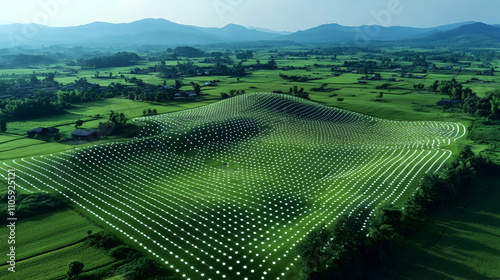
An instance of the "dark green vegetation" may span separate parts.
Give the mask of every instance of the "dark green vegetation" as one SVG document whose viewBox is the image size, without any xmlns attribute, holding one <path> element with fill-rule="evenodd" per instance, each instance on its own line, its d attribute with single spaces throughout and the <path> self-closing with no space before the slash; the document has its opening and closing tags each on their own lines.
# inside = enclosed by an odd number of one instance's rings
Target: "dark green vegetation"
<svg viewBox="0 0 500 280">
<path fill-rule="evenodd" d="M 7 201 L 10 199 L 15 199 L 17 204 L 16 215 L 20 218 L 27 218 L 38 215 L 56 211 L 64 209 L 67 207 L 65 203 L 59 199 L 49 194 L 45 193 L 23 194 L 18 195 L 13 198 L 6 193 L 3 193 L 0 197 L 0 201 Z M 3 208 L 0 212 L 0 217 L 4 222 L 8 216 L 9 217 L 8 213 L 7 208 Z"/>
<path fill-rule="evenodd" d="M 498 279 L 498 256 L 499 252 L 498 241 L 498 229 L 495 225 L 500 217 L 498 206 L 499 193 L 498 182 L 498 168 L 484 172 L 474 180 L 472 185 L 461 194 L 455 200 L 423 217 L 419 227 L 412 227 L 412 233 L 397 240 L 385 265 L 372 271 L 373 278 L 388 279 Z"/>
</svg>

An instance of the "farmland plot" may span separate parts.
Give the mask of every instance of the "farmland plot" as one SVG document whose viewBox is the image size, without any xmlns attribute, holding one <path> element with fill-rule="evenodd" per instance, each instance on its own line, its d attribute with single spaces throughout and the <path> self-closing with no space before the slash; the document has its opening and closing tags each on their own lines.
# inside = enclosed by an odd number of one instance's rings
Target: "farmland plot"
<svg viewBox="0 0 500 280">
<path fill-rule="evenodd" d="M 365 207 L 371 211 L 366 220 L 373 214 L 373 209 L 382 201 L 401 203 L 414 192 L 422 176 L 439 170 L 452 153 L 443 147 L 465 135 L 465 128 L 462 124 L 435 122 L 406 122 L 390 121 L 319 105 L 313 102 L 289 96 L 266 93 L 255 93 L 236 97 L 203 107 L 181 112 L 135 119 L 145 127 L 141 137 L 124 143 L 107 144 L 64 153 L 16 160 L 2 164 L 1 169 L 16 168 L 20 186 L 27 192 L 47 191 L 61 194 L 96 221 L 176 271 L 185 279 L 294 279 L 299 258 L 293 248 L 311 231 L 322 224 L 332 224 L 343 214 L 351 214 L 356 207 Z"/>
</svg>

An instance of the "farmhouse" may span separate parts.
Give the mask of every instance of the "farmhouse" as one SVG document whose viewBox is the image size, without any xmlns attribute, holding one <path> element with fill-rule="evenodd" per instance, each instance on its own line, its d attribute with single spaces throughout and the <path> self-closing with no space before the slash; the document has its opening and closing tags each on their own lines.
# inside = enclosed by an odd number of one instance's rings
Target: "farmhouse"
<svg viewBox="0 0 500 280">
<path fill-rule="evenodd" d="M 94 129 L 92 129 L 87 131 L 85 130 L 77 130 L 75 131 L 71 134 L 73 138 L 78 139 L 86 140 L 89 141 L 98 138 L 98 134 L 96 130 Z"/>
<path fill-rule="evenodd" d="M 192 91 L 188 91 L 187 93 L 188 97 L 197 97 L 198 95 L 196 92 Z"/>
<path fill-rule="evenodd" d="M 213 82 L 211 81 L 207 81 L 206 83 L 205 81 L 205 86 L 212 86 L 213 84 Z"/>
<path fill-rule="evenodd" d="M 367 84 L 367 81 L 365 80 L 359 80 L 358 83 L 361 84 Z"/>
<path fill-rule="evenodd" d="M 37 135 L 44 136 L 50 134 L 58 133 L 59 131 L 60 130 L 54 127 L 47 128 L 43 127 L 40 127 L 27 131 L 28 136 L 31 138 L 35 137 Z"/>
<path fill-rule="evenodd" d="M 464 104 L 464 102 L 465 101 L 461 100 L 443 99 L 438 102 L 437 103 L 438 106 L 455 106 Z"/>
</svg>

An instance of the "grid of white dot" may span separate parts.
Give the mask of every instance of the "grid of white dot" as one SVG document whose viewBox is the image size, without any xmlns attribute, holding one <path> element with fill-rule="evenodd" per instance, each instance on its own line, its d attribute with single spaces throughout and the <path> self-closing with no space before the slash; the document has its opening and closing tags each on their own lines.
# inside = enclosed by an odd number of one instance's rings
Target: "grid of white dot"
<svg viewBox="0 0 500 280">
<path fill-rule="evenodd" d="M 349 214 L 360 205 L 372 209 L 365 222 L 374 214 L 373 209 L 384 200 L 397 203 L 413 193 L 423 174 L 439 170 L 452 153 L 441 147 L 465 135 L 466 127 L 457 123 L 431 122 L 403 122 L 384 120 L 320 105 L 295 97 L 265 93 L 243 95 L 200 108 L 171 114 L 147 117 L 135 120 L 144 126 L 143 135 L 131 141 L 94 146 L 76 151 L 4 162 L 0 169 L 16 168 L 20 188 L 27 192 L 57 192 L 119 235 L 130 240 L 147 253 L 163 262 L 187 279 L 288 279 L 299 259 L 292 249 L 311 231 L 322 224 L 331 224 L 343 214 Z"/>
</svg>

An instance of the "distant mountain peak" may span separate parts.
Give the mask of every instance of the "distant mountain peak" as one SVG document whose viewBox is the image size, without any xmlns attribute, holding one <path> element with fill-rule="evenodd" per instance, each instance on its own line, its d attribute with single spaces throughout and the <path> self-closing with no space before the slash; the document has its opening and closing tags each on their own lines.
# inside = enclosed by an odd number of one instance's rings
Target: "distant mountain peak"
<svg viewBox="0 0 500 280">
<path fill-rule="evenodd" d="M 241 25 L 235 24 L 231 24 L 233 23 L 229 24 L 228 24 L 221 29 L 233 29 L 237 30 L 235 29 L 244 30 L 248 30 L 247 28 Z"/>
<path fill-rule="evenodd" d="M 476 22 L 472 23 L 463 25 L 451 30 L 436 33 L 421 40 L 434 41 L 436 42 L 449 40 L 453 41 L 460 40 L 469 39 L 469 41 L 476 41 L 480 38 L 479 40 L 487 40 L 500 41 L 500 28 L 495 26 L 486 24 L 481 22 Z"/>
</svg>

